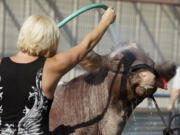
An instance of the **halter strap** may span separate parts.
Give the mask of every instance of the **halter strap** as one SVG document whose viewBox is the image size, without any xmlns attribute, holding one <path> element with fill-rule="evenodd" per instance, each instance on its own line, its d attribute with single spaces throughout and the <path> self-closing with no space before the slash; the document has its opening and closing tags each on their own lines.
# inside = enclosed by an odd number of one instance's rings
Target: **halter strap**
<svg viewBox="0 0 180 135">
<path fill-rule="evenodd" d="M 130 69 L 131 72 L 135 72 L 136 70 L 143 69 L 147 69 L 151 72 L 158 78 L 159 75 L 158 74 L 156 70 L 148 65 L 144 64 L 137 64 L 139 65 L 132 66 Z"/>
</svg>

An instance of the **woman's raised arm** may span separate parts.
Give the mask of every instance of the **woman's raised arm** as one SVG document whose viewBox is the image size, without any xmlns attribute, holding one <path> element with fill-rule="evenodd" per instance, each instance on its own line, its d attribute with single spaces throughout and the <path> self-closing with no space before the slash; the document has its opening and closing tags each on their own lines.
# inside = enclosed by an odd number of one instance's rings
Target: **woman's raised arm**
<svg viewBox="0 0 180 135">
<path fill-rule="evenodd" d="M 115 19 L 115 13 L 113 9 L 111 7 L 107 9 L 103 15 L 102 18 L 96 28 L 95 28 L 90 32 L 86 35 L 82 42 L 69 50 L 61 53 L 56 54 L 52 59 L 54 59 L 55 62 L 56 60 L 56 65 L 57 65 L 54 70 L 56 70 L 59 75 L 61 76 L 63 75 L 71 69 L 78 63 L 79 63 L 86 54 L 94 48 L 103 35 L 106 30 L 109 26 Z"/>
</svg>

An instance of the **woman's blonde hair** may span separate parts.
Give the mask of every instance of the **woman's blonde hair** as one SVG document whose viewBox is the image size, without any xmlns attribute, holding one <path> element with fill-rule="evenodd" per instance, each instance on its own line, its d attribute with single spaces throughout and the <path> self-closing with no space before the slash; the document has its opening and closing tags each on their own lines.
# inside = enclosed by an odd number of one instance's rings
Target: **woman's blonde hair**
<svg viewBox="0 0 180 135">
<path fill-rule="evenodd" d="M 27 53 L 34 56 L 38 56 L 49 57 L 53 56 L 56 52 L 58 46 L 60 33 L 59 34 L 59 30 L 54 21 L 49 18 L 44 16 L 35 15 L 28 17 L 28 18 L 24 23 L 20 31 L 18 39 L 18 47 L 20 51 Z"/>
</svg>

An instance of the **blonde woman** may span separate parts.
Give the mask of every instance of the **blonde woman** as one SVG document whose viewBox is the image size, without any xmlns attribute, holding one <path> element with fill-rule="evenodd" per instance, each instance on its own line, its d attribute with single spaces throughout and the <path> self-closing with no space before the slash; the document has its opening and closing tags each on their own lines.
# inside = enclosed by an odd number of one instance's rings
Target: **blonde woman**
<svg viewBox="0 0 180 135">
<path fill-rule="evenodd" d="M 44 135 L 49 134 L 48 127 L 48 116 L 56 86 L 63 75 L 73 68 L 77 64 L 78 64 L 88 52 L 92 50 L 101 38 L 108 27 L 115 19 L 115 13 L 112 8 L 108 8 L 105 12 L 96 28 L 86 35 L 82 42 L 69 50 L 61 53 L 56 53 L 59 41 L 59 30 L 56 25 L 52 20 L 47 17 L 35 15 L 31 16 L 26 20 L 21 29 L 19 35 L 18 44 L 19 52 L 15 56 L 7 57 L 0 59 L 0 127 L 0 135 L 12 135 L 16 134 L 21 135 Z"/>
</svg>

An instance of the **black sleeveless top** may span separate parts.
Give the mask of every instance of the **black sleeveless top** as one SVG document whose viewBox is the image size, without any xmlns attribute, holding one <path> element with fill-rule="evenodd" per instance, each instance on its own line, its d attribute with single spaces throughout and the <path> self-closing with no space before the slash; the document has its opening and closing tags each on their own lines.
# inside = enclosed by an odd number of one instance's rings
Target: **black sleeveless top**
<svg viewBox="0 0 180 135">
<path fill-rule="evenodd" d="M 2 59 L 0 66 L 0 134 L 3 135 L 47 135 L 49 128 L 48 129 L 49 121 L 49 113 L 52 102 L 52 100 L 48 100 L 43 94 L 41 85 L 42 77 L 42 71 L 44 64 L 46 58 L 39 58 L 31 63 L 23 64 L 14 62 L 8 57 Z"/>
</svg>

